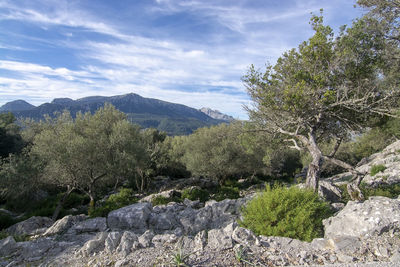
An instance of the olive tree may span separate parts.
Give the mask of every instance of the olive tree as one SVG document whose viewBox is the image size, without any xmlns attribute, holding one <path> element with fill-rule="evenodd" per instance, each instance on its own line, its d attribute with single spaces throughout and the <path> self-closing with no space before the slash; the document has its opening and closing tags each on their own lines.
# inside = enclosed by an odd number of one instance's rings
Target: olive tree
<svg viewBox="0 0 400 267">
<path fill-rule="evenodd" d="M 98 190 L 107 185 L 111 185 L 119 182 L 121 177 L 133 174 L 139 167 L 141 163 L 141 158 L 145 151 L 139 129 L 128 121 L 125 115 L 110 105 L 106 105 L 94 114 L 86 113 L 78 113 L 74 120 L 67 111 L 53 119 L 48 118 L 46 127 L 34 137 L 31 153 L 38 156 L 46 162 L 45 172 L 42 177 L 46 182 L 67 189 L 64 199 L 74 190 L 78 190 L 88 195 L 93 207 Z M 56 218 L 62 204 L 62 200 L 52 218 Z"/>
<path fill-rule="evenodd" d="M 370 31 L 369 24 L 362 19 L 356 20 L 351 28 L 342 30 L 341 34 L 335 39 L 331 27 L 323 25 L 323 17 L 313 16 L 310 22 L 315 33 L 310 39 L 300 44 L 298 48 L 286 52 L 279 58 L 274 66 L 268 64 L 264 73 L 251 66 L 247 74 L 242 78 L 254 105 L 247 108 L 251 119 L 257 123 L 260 130 L 286 136 L 291 148 L 308 151 L 312 158 L 311 162 L 308 167 L 306 186 L 316 191 L 323 162 L 328 161 L 354 171 L 357 189 L 360 181 L 360 177 L 349 164 L 334 158 L 335 154 L 341 142 L 351 131 L 359 130 L 370 122 L 372 116 L 394 116 L 399 91 L 396 87 L 384 85 L 385 75 L 382 68 L 382 46 L 385 42 L 385 36 L 375 31 Z M 322 140 L 335 139 L 337 143 L 330 154 L 322 154 L 319 144 Z"/>
</svg>

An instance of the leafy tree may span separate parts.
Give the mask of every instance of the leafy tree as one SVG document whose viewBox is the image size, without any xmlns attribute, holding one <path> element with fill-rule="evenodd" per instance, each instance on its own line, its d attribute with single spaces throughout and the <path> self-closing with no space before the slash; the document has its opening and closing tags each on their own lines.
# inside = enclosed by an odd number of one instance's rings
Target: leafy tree
<svg viewBox="0 0 400 267">
<path fill-rule="evenodd" d="M 96 195 L 104 186 L 118 183 L 120 179 L 139 171 L 142 157 L 145 153 L 142 138 L 138 127 L 127 121 L 125 115 L 110 105 L 106 105 L 92 114 L 88 113 L 84 114 L 78 113 L 75 122 L 67 111 L 54 119 L 47 118 L 48 126 L 33 139 L 32 153 L 43 159 L 47 163 L 43 177 L 46 182 L 66 189 L 66 194 L 52 217 L 56 218 L 64 200 L 74 189 L 86 193 L 90 198 L 91 206 L 94 206 Z"/>
<path fill-rule="evenodd" d="M 9 153 L 17 153 L 21 152 L 22 148 L 24 147 L 24 143 L 20 134 L 20 129 L 15 123 L 16 120 L 13 114 L 11 112 L 7 113 L 1 113 L 0 116 L 0 158 L 8 157 Z"/>
<path fill-rule="evenodd" d="M 227 125 L 223 124 L 207 128 L 201 128 L 197 130 L 191 135 L 186 138 L 184 144 L 185 151 L 181 160 L 186 166 L 189 171 L 196 175 L 208 176 L 217 179 L 222 185 L 227 178 L 238 177 L 245 175 L 252 174 L 262 161 L 257 159 L 255 155 L 246 152 L 240 141 L 240 136 L 242 127 L 241 123 Z"/>
<path fill-rule="evenodd" d="M 308 151 L 312 158 L 308 168 L 306 186 L 316 191 L 323 162 L 328 161 L 353 171 L 356 179 L 353 189 L 359 191 L 358 186 L 362 177 L 348 164 L 333 157 L 343 138 L 348 135 L 349 131 L 360 130 L 371 121 L 371 117 L 384 116 L 394 116 L 396 103 L 399 92 L 396 88 L 383 83 L 385 79 L 382 66 L 383 54 L 382 46 L 385 42 L 385 36 L 375 31 L 369 31 L 369 24 L 362 20 L 356 20 L 351 29 L 343 29 L 339 37 L 335 40 L 331 27 L 323 25 L 323 17 L 313 16 L 311 20 L 312 27 L 315 32 L 311 38 L 299 45 L 298 49 L 293 49 L 283 54 L 274 66 L 268 65 L 264 73 L 257 70 L 252 65 L 243 79 L 249 94 L 254 103 L 254 108 L 247 108 L 251 119 L 258 124 L 260 130 L 285 136 L 293 143 L 292 148 Z M 329 139 L 337 140 L 334 149 L 327 155 L 323 154 L 319 146 L 320 142 Z"/>
</svg>

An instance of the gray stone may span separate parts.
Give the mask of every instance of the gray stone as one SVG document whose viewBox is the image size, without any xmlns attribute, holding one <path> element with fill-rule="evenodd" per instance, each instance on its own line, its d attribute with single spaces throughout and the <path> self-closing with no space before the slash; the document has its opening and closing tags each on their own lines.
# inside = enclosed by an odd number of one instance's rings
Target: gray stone
<svg viewBox="0 0 400 267">
<path fill-rule="evenodd" d="M 79 215 L 75 216 L 71 215 L 68 215 L 58 220 L 49 228 L 46 231 L 46 232 L 42 235 L 47 236 L 66 233 L 68 229 L 69 229 L 75 224 L 78 222 L 85 220 L 88 217 L 85 215 Z"/>
<path fill-rule="evenodd" d="M 15 240 L 12 236 L 10 236 L 1 240 L 0 241 L 0 256 L 8 256 L 10 255 L 18 249 L 18 246 Z"/>
<path fill-rule="evenodd" d="M 100 232 L 100 233 L 96 235 L 95 239 L 90 240 L 86 242 L 83 246 L 77 253 L 79 255 L 83 255 L 81 256 L 87 257 L 97 250 L 101 250 L 104 246 L 105 241 L 108 236 L 108 233 L 104 232 Z"/>
<path fill-rule="evenodd" d="M 328 244 L 329 243 L 331 248 L 336 251 L 336 253 L 351 255 L 353 255 L 361 249 L 362 243 L 360 239 L 356 237 L 348 236 L 339 236 L 328 240 Z"/>
<path fill-rule="evenodd" d="M 107 228 L 106 218 L 100 217 L 96 217 L 98 218 L 93 218 L 78 222 L 71 227 L 68 231 L 68 233 L 73 233 L 78 234 L 88 232 L 102 232 L 106 230 Z"/>
<path fill-rule="evenodd" d="M 132 232 L 128 231 L 124 231 L 126 232 L 123 232 L 119 245 L 116 250 L 117 252 L 122 254 L 124 257 L 129 254 L 132 250 L 138 248 L 139 244 L 137 235 Z"/>
<path fill-rule="evenodd" d="M 145 202 L 143 203 L 138 203 L 125 207 L 112 211 L 108 214 L 107 221 L 108 227 L 113 230 L 132 230 L 140 232 L 144 232 L 147 227 L 147 221 L 152 209 L 152 204 Z"/>
<path fill-rule="evenodd" d="M 346 236 L 361 237 L 375 235 L 379 235 L 390 230 L 400 230 L 400 199 L 392 199 L 384 197 L 370 197 L 370 199 L 362 203 L 351 201 L 349 201 L 345 208 L 339 212 L 336 216 L 327 219 L 323 221 L 325 228 L 325 237 L 330 238 L 337 236 Z"/>
<path fill-rule="evenodd" d="M 207 232 L 204 230 L 196 234 L 195 239 L 194 237 L 195 251 L 203 251 L 207 244 Z"/>
<path fill-rule="evenodd" d="M 161 234 L 163 235 L 158 234 L 160 235 L 156 235 L 152 238 L 152 242 L 156 248 L 162 246 L 167 243 L 169 244 L 174 243 L 178 240 L 178 237 L 176 235 L 172 234 Z"/>
<path fill-rule="evenodd" d="M 201 208 L 202 206 L 201 202 L 198 200 L 192 201 L 188 199 L 184 199 L 183 204 L 188 207 L 195 209 Z"/>
<path fill-rule="evenodd" d="M 248 246 L 252 246 L 256 244 L 257 238 L 253 232 L 251 230 L 243 228 L 244 227 L 236 227 L 232 234 L 232 237 L 235 242 Z"/>
<path fill-rule="evenodd" d="M 121 233 L 119 232 L 110 232 L 107 237 L 105 241 L 105 251 L 109 253 L 110 253 L 114 252 L 120 243 L 121 237 Z"/>
<path fill-rule="evenodd" d="M 223 229 L 213 229 L 208 232 L 208 247 L 211 249 L 219 251 L 220 250 L 224 250 L 229 249 L 233 247 L 233 238 L 232 240 L 233 227 L 233 223 L 227 226 Z"/>
<path fill-rule="evenodd" d="M 13 235 L 33 235 L 40 234 L 46 231 L 46 229 L 52 225 L 53 224 L 53 220 L 47 217 L 45 217 L 33 216 L 28 219 L 13 225 L 6 229 L 6 232 Z"/>
<path fill-rule="evenodd" d="M 138 239 L 139 244 L 144 248 L 150 247 L 152 243 L 152 238 L 153 240 L 154 235 L 153 231 L 149 230 L 146 231 L 146 232 L 141 235 Z"/>
<path fill-rule="evenodd" d="M 320 181 L 319 183 L 318 194 L 323 197 L 326 201 L 333 202 L 339 202 L 341 199 L 341 191 L 338 187 L 331 183 L 327 181 Z"/>
<path fill-rule="evenodd" d="M 24 259 L 24 261 L 33 261 L 38 260 L 45 257 L 45 255 L 50 253 L 50 250 L 58 250 L 57 247 L 58 247 L 58 243 L 48 238 L 42 238 L 33 241 L 21 242 L 20 246 L 21 246 L 22 250 L 21 255 Z"/>
<path fill-rule="evenodd" d="M 400 252 L 398 251 L 396 252 L 391 256 L 389 260 L 391 261 L 389 262 L 398 263 L 400 262 Z"/>
<path fill-rule="evenodd" d="M 181 225 L 176 221 L 176 213 L 167 212 L 165 213 L 151 213 L 149 217 L 149 229 L 153 229 L 157 232 L 158 231 L 171 230 L 176 228 Z"/>
</svg>

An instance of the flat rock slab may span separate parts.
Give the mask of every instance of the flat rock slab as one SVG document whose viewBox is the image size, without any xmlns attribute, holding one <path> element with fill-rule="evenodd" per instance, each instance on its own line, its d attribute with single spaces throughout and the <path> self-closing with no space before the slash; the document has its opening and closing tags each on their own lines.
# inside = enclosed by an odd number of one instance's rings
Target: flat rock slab
<svg viewBox="0 0 400 267">
<path fill-rule="evenodd" d="M 148 225 L 148 218 L 152 211 L 152 204 L 145 202 L 141 203 L 138 203 L 128 206 L 112 211 L 108 214 L 107 221 L 108 227 L 113 230 L 130 230 L 134 231 L 136 230 L 144 232 Z"/>
</svg>

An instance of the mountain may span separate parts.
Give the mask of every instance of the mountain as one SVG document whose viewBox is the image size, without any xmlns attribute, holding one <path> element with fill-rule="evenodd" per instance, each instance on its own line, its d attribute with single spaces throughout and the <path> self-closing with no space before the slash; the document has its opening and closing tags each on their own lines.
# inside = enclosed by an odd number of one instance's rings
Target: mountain
<svg viewBox="0 0 400 267">
<path fill-rule="evenodd" d="M 217 110 L 213 110 L 209 108 L 204 107 L 199 110 L 204 113 L 210 117 L 215 119 L 222 120 L 228 122 L 234 121 L 235 119 L 231 116 L 224 114 Z"/>
<path fill-rule="evenodd" d="M 98 108 L 102 107 L 105 103 L 109 103 L 113 105 L 119 110 L 127 114 L 128 118 L 133 122 L 138 124 L 145 128 L 155 128 L 161 131 L 165 131 L 170 135 L 179 135 L 190 134 L 197 128 L 219 124 L 224 120 L 215 119 L 196 109 L 184 105 L 172 103 L 155 99 L 142 97 L 139 95 L 131 93 L 131 94 L 113 96 L 109 97 L 99 96 L 92 96 L 74 100 L 67 98 L 56 98 L 50 103 L 46 103 L 34 108 L 23 110 L 14 110 L 13 112 L 16 117 L 39 119 L 43 119 L 45 114 L 52 116 L 57 112 L 61 112 L 64 110 L 69 110 L 74 117 L 77 112 L 89 112 L 94 113 Z M 7 107 L 9 102 L 0 108 L 4 111 L 9 110 Z"/>
<path fill-rule="evenodd" d="M 27 110 L 31 110 L 35 108 L 35 106 L 23 100 L 16 100 L 7 103 L 0 107 L 0 112 L 5 111 L 10 111 L 10 112 Z"/>
</svg>

